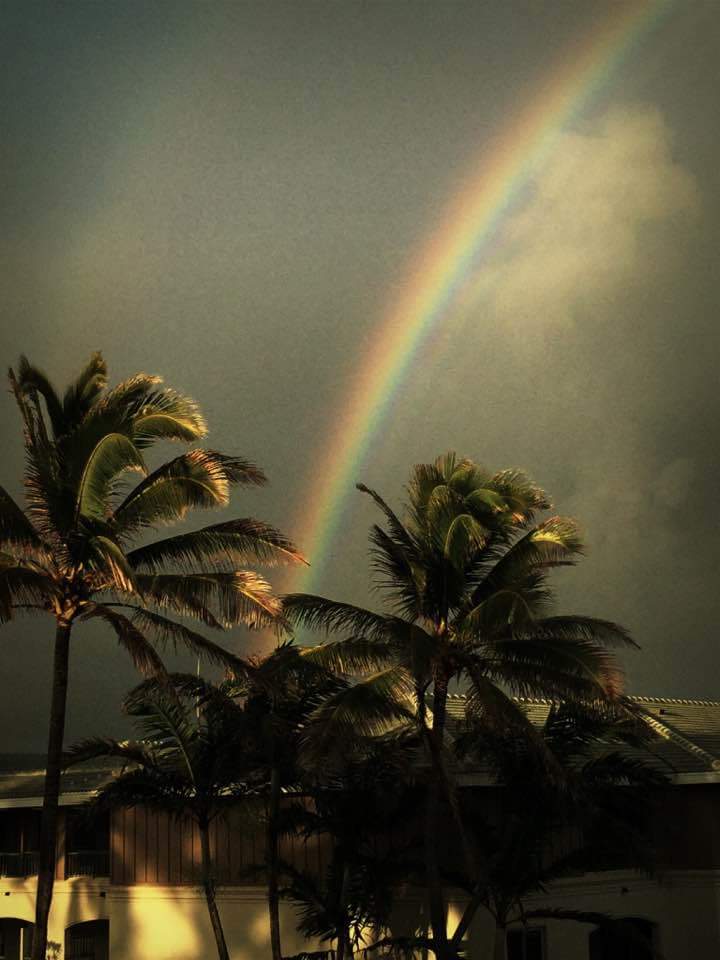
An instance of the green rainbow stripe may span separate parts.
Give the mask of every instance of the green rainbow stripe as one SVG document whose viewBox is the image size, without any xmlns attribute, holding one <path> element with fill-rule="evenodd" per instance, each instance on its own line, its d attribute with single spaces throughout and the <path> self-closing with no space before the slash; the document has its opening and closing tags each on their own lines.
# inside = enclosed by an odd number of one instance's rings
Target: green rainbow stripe
<svg viewBox="0 0 720 960">
<path fill-rule="evenodd" d="M 403 294 L 380 321 L 331 434 L 323 461 L 312 473 L 322 480 L 308 483 L 303 501 L 303 515 L 295 525 L 299 542 L 312 566 L 298 573 L 293 589 L 310 591 L 328 560 L 347 497 L 352 493 L 370 444 L 380 427 L 394 397 L 422 343 L 448 310 L 469 272 L 476 270 L 479 254 L 520 191 L 547 158 L 562 132 L 609 83 L 614 72 L 636 45 L 669 11 L 673 0 L 646 0 L 638 2 L 609 4 L 612 15 L 549 81 L 543 90 L 505 132 L 499 145 L 472 180 L 459 189 L 444 221 L 413 263 Z"/>
</svg>

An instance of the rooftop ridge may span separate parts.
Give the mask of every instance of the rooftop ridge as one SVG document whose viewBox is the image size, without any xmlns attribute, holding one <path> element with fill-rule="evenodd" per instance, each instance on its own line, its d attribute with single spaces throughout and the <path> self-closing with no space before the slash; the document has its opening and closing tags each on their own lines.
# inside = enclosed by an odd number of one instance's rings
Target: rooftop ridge
<svg viewBox="0 0 720 960">
<path fill-rule="evenodd" d="M 720 701 L 715 700 L 703 699 L 674 698 L 656 697 L 636 695 L 630 695 L 629 698 L 635 702 L 644 703 L 656 703 L 686 705 L 711 706 L 720 707 Z"/>
<path fill-rule="evenodd" d="M 659 697 L 629 694 L 628 698 L 634 702 L 646 704 L 690 705 L 695 706 L 711 706 L 720 708 L 720 700 Z M 513 696 L 512 699 L 516 702 L 525 704 L 548 705 L 556 702 L 550 698 L 534 697 L 523 697 Z M 448 699 L 462 701 L 467 699 L 467 693 L 448 693 Z"/>
</svg>

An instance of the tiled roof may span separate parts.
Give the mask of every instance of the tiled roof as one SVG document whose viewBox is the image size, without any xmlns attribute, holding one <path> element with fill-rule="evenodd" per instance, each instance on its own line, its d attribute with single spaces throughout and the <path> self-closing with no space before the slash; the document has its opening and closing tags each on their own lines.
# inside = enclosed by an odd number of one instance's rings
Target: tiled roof
<svg viewBox="0 0 720 960">
<path fill-rule="evenodd" d="M 640 708 L 654 736 L 648 748 L 664 771 L 684 776 L 700 776 L 720 779 L 720 701 L 659 698 L 634 695 L 630 699 Z M 531 721 L 540 727 L 546 720 L 552 702 L 548 700 L 515 698 L 522 705 Z M 461 694 L 450 695 L 448 706 L 448 716 L 458 721 L 463 717 L 465 696 Z"/>
<path fill-rule="evenodd" d="M 720 780 L 720 701 L 676 699 L 634 696 L 632 700 L 640 707 L 653 734 L 649 749 L 660 767 L 687 780 Z M 0 754 L 0 806 L 26 805 L 39 805 L 42 797 L 44 775 L 43 754 Z M 119 772 L 117 761 L 94 760 L 63 774 L 61 784 L 61 802 L 76 803 L 86 799 Z M 540 726 L 545 722 L 551 706 L 550 700 L 516 698 L 534 724 Z M 449 695 L 447 712 L 450 722 L 459 722 L 464 715 L 466 697 L 462 694 Z"/>
<path fill-rule="evenodd" d="M 0 806 L 18 805 L 11 802 L 22 799 L 28 805 L 37 805 L 42 800 L 44 781 L 44 756 L 36 754 L 0 754 Z M 78 766 L 63 774 L 61 778 L 61 803 L 77 803 L 87 798 L 115 776 L 119 769 L 116 761 L 104 762 L 100 760 L 94 760 Z"/>
</svg>

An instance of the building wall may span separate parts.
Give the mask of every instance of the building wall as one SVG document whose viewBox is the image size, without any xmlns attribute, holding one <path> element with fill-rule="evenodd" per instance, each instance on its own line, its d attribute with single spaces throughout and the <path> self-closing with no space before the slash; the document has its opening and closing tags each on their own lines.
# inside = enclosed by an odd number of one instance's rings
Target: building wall
<svg viewBox="0 0 720 960">
<path fill-rule="evenodd" d="M 139 807 L 114 811 L 111 822 L 110 860 L 111 882 L 116 885 L 151 883 L 178 885 L 198 883 L 201 875 L 201 848 L 198 828 L 190 817 L 178 818 Z M 222 816 L 215 819 L 210 827 L 210 845 L 218 883 L 247 885 L 251 880 L 251 872 L 264 862 L 264 832 L 261 823 L 239 809 L 230 809 Z M 310 841 L 290 837 L 281 839 L 280 857 L 299 869 L 316 871 L 323 868 L 326 861 L 327 844 L 314 839 Z"/>
<path fill-rule="evenodd" d="M 59 834 L 57 879 L 48 939 L 64 945 L 66 928 L 93 919 L 109 921 L 110 960 L 208 960 L 216 951 L 199 877 L 200 855 L 199 837 L 190 820 L 179 820 L 141 809 L 115 812 L 111 826 L 111 877 L 64 879 L 64 829 Z M 653 880 L 633 871 L 619 870 L 564 880 L 546 895 L 529 900 L 527 906 L 599 911 L 618 916 L 644 917 L 658 925 L 658 949 L 665 960 L 720 957 L 720 815 L 716 786 L 696 785 L 669 788 L 658 805 L 655 831 L 660 857 L 660 871 Z M 269 931 L 265 893 L 261 876 L 251 883 L 246 870 L 263 859 L 262 827 L 236 810 L 213 826 L 212 841 L 219 883 L 218 902 L 233 960 L 252 960 L 269 956 Z M 570 922 L 538 921 L 545 929 L 549 960 L 587 960 L 589 926 Z M 0 916 L 33 922 L 36 877 L 22 879 L 0 878 Z M 322 869 L 327 859 L 327 845 L 314 841 L 286 840 L 281 855 L 304 869 Z M 406 934 L 425 925 L 422 899 L 410 892 L 399 902 L 395 933 Z M 493 933 L 490 917 L 480 912 L 469 934 L 469 958 L 480 960 L 490 956 Z M 283 947 L 287 954 L 315 948 L 296 935 L 293 909 L 283 905 Z M 451 926 L 461 911 L 462 903 L 451 908 Z"/>
<path fill-rule="evenodd" d="M 78 880 L 56 882 L 48 939 L 64 945 L 65 931 L 71 924 L 91 920 L 109 920 L 110 960 L 208 960 L 215 955 L 215 946 L 202 890 L 189 885 L 134 884 L 123 886 L 109 885 L 105 880 Z M 657 946 L 665 960 L 684 960 L 688 957 L 707 958 L 720 956 L 720 871 L 673 871 L 654 881 L 634 873 L 618 871 L 560 883 L 548 894 L 528 902 L 529 909 L 545 906 L 608 912 L 616 916 L 644 917 L 658 924 Z M 269 956 L 269 932 L 264 888 L 257 886 L 219 888 L 218 901 L 232 960 L 263 960 Z M 588 925 L 557 921 L 535 921 L 546 928 L 548 960 L 588 960 Z M 0 881 L 0 917 L 11 917 L 32 922 L 34 915 L 35 878 Z M 488 914 L 480 913 L 469 934 L 470 960 L 483 960 L 491 955 L 493 928 Z M 425 924 L 423 903 L 410 893 L 398 904 L 397 934 Z M 283 904 L 282 920 L 283 948 L 287 954 L 318 947 L 297 936 L 293 909 Z M 460 915 L 462 903 L 451 906 L 451 923 Z"/>
</svg>

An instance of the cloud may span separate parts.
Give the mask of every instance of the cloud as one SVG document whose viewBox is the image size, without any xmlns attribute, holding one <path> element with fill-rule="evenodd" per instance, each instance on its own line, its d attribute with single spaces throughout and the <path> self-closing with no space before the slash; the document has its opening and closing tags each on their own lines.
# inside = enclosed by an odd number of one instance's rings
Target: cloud
<svg viewBox="0 0 720 960">
<path fill-rule="evenodd" d="M 576 306 L 607 297 L 618 288 L 656 271 L 667 252 L 668 231 L 662 231 L 666 249 L 660 252 L 657 226 L 687 223 L 699 210 L 698 190 L 690 173 L 674 160 L 671 133 L 658 110 L 648 107 L 614 109 L 604 116 L 592 133 L 565 132 L 534 178 L 527 202 L 502 230 L 498 249 L 480 268 L 472 300 L 490 298 L 497 316 L 510 324 L 571 322 Z"/>
</svg>

